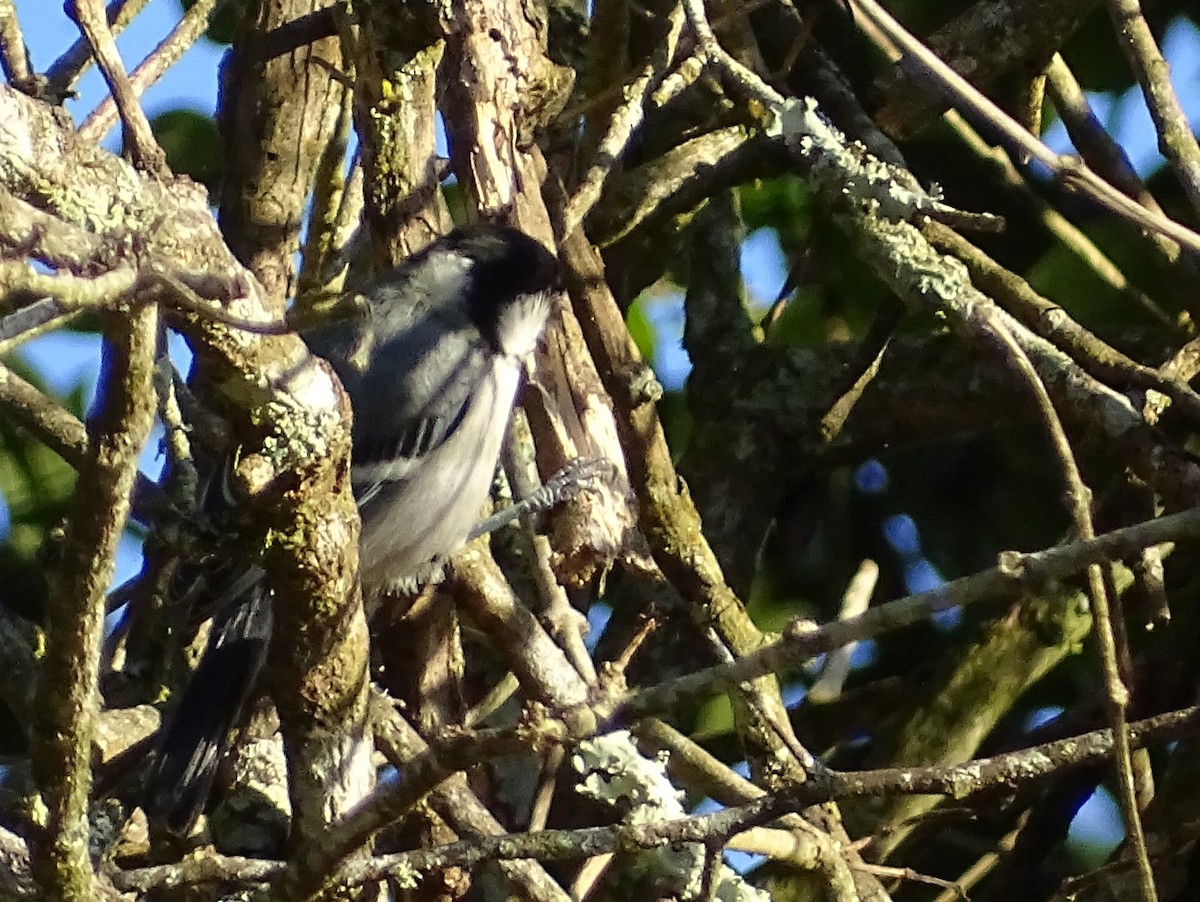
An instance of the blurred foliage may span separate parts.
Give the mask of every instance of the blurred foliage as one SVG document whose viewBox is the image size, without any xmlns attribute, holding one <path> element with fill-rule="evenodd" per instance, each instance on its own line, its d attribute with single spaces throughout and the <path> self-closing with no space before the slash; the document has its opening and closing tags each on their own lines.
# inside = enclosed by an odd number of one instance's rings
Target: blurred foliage
<svg viewBox="0 0 1200 902">
<path fill-rule="evenodd" d="M 812 193 L 803 180 L 796 176 L 785 176 L 773 179 L 761 179 L 740 188 L 739 202 L 744 222 L 748 233 L 766 227 L 775 229 L 779 234 L 781 246 L 786 248 L 800 244 L 808 237 L 814 212 Z"/>
<path fill-rule="evenodd" d="M 217 44 L 231 44 L 238 33 L 250 4 L 249 0 L 223 0 L 213 15 L 208 28 L 205 32 L 205 38 Z M 185 11 L 195 5 L 196 0 L 177 0 L 181 9 Z"/>
<path fill-rule="evenodd" d="M 631 304 L 626 314 L 626 324 L 644 360 L 652 361 L 656 359 L 656 346 L 658 339 L 651 323 L 645 312 L 643 298 Z"/>
<path fill-rule="evenodd" d="M 47 535 L 62 524 L 76 481 L 75 471 L 38 439 L 8 420 L 0 417 L 0 489 L 8 515 L 7 532 L 0 547 L 0 603 L 36 621 L 40 619 L 45 588 L 44 559 Z M 16 374 L 52 396 L 65 408 L 79 417 L 83 416 L 85 388 L 80 384 L 66 395 L 59 397 L 50 392 L 41 375 L 16 355 L 10 355 L 3 362 Z"/>
<path fill-rule="evenodd" d="M 166 111 L 153 118 L 151 127 L 155 137 L 166 154 L 168 164 L 175 173 L 188 176 L 208 189 L 211 201 L 216 202 L 225 165 L 220 139 L 216 125 L 212 117 L 194 110 L 178 109 Z"/>
</svg>

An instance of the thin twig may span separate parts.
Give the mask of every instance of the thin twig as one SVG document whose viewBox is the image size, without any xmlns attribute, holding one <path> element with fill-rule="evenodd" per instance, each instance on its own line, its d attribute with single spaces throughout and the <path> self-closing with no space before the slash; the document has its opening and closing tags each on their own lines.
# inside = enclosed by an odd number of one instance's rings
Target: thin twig
<svg viewBox="0 0 1200 902">
<path fill-rule="evenodd" d="M 1034 553 L 1003 552 L 998 566 L 946 583 L 941 587 L 870 608 L 858 617 L 817 626 L 809 621 L 796 621 L 786 629 L 782 638 L 726 664 L 722 664 L 644 688 L 613 701 L 607 712 L 609 725 L 632 722 L 648 714 L 671 709 L 683 699 L 707 695 L 771 673 L 787 672 L 818 654 L 834 650 L 850 642 L 871 639 L 924 620 L 941 611 L 1013 595 L 1024 585 L 1038 586 L 1073 575 L 1094 564 L 1136 557 L 1142 548 L 1188 537 L 1200 537 L 1200 507 L 1189 511 L 1127 527 L 1090 539 L 1053 547 Z"/>
<path fill-rule="evenodd" d="M 839 698 L 850 671 L 851 660 L 858 643 L 851 642 L 828 654 L 819 677 L 812 684 L 806 697 L 810 702 L 827 703 Z M 874 560 L 867 559 L 862 561 L 858 569 L 848 584 L 843 596 L 839 619 L 846 620 L 859 616 L 866 611 L 878 580 L 879 568 Z"/>
<path fill-rule="evenodd" d="M 539 784 L 532 803 L 528 823 L 528 828 L 532 833 L 546 828 L 562 765 L 565 759 L 565 750 L 561 747 L 556 747 L 549 750 L 544 757 L 539 777 Z"/>
<path fill-rule="evenodd" d="M 0 245 L 6 258 L 23 258 L 35 260 L 53 270 L 81 271 L 87 269 L 101 254 L 107 243 L 103 237 L 79 223 L 72 223 L 7 191 L 0 191 Z"/>
<path fill-rule="evenodd" d="M 1025 155 L 1045 166 L 1068 186 L 1075 188 L 1118 215 L 1126 218 L 1140 227 L 1153 230 L 1174 240 L 1196 252 L 1200 252 L 1200 235 L 1172 220 L 1147 210 L 1100 178 L 1079 160 L 1057 154 L 993 103 L 916 39 L 874 0 L 852 0 L 858 15 L 869 19 L 918 63 L 971 114 L 989 123 L 1018 156 Z"/>
<path fill-rule="evenodd" d="M 178 392 L 186 390 L 183 380 L 175 368 L 164 348 L 160 348 L 155 374 L 156 391 L 159 402 L 159 415 L 165 430 L 163 442 L 167 451 L 170 494 L 177 507 L 184 509 L 196 499 L 200 482 L 192 452 L 189 428 L 180 408 Z"/>
<path fill-rule="evenodd" d="M 1023 828 L 1030 818 L 1030 809 L 1026 809 L 1019 817 L 1016 826 L 1006 834 L 996 843 L 995 850 L 984 854 L 955 880 L 952 886 L 939 894 L 933 902 L 954 902 L 966 898 L 966 894 L 984 877 L 993 870 L 1003 854 L 1011 852 Z"/>
<path fill-rule="evenodd" d="M 637 626 L 623 648 L 614 656 L 609 665 L 612 671 L 623 677 L 634 657 L 647 639 L 661 624 L 657 616 L 651 610 L 641 613 Z"/>
<path fill-rule="evenodd" d="M 723 762 L 672 727 L 655 718 L 645 718 L 635 728 L 640 741 L 669 751 L 668 771 L 676 783 L 706 794 L 725 805 L 734 806 L 764 797 L 767 793 L 764 789 L 734 771 Z M 796 866 L 819 870 L 826 881 L 833 898 L 850 900 L 858 897 L 850 890 L 855 884 L 850 870 L 862 862 L 856 855 L 847 860 L 843 849 L 835 839 L 797 814 L 791 813 L 780 818 L 778 824 L 788 831 L 787 851 L 780 856 Z M 736 836 L 729 844 L 731 848 L 738 846 Z"/>
<path fill-rule="evenodd" d="M 1040 218 L 1045 228 L 1104 282 L 1127 297 L 1159 324 L 1175 332 L 1179 331 L 1179 324 L 1145 293 L 1130 283 L 1124 271 L 1113 263 L 1094 241 L 1033 190 L 1004 150 L 984 140 L 973 126 L 958 112 L 952 109 L 944 113 L 943 118 L 969 149 L 992 166 L 1007 187 L 1017 193 L 1019 200 Z M 903 54 L 890 37 L 868 20 L 859 20 L 860 28 L 888 59 L 895 63 Z M 1178 243 L 1139 228 L 1138 235 L 1153 235 L 1152 242 L 1172 265 L 1179 256 Z M 1184 305 L 1191 303 L 1194 292 L 1188 292 L 1186 283 L 1175 290 Z M 1184 275 L 1191 276 L 1191 283 L 1200 287 L 1200 281 L 1195 278 L 1194 267 L 1185 264 Z"/>
<path fill-rule="evenodd" d="M 347 862 L 331 878 L 331 885 L 355 887 L 397 875 L 419 873 L 455 866 L 470 868 L 485 862 L 529 858 L 544 862 L 577 860 L 610 852 L 675 843 L 704 842 L 714 837 L 731 836 L 767 823 L 820 801 L 918 793 L 947 795 L 958 799 L 1019 780 L 1039 779 L 1073 768 L 1105 760 L 1112 752 L 1111 730 L 1104 729 L 1016 752 L 945 767 L 896 768 L 861 772 L 829 772 L 821 778 L 714 813 L 641 823 L 629 822 L 603 827 L 508 834 Z M 174 885 L 225 882 L 246 885 L 275 880 L 284 872 L 283 862 L 199 855 L 177 864 L 114 872 L 113 884 L 125 891 L 147 891 L 168 881 Z M 1138 747 L 1193 734 L 1200 720 L 1200 708 L 1192 707 L 1130 724 L 1133 741 Z"/>
<path fill-rule="evenodd" d="M 1124 150 L 1107 131 L 1093 111 L 1089 100 L 1061 55 L 1056 53 L 1047 70 L 1049 88 L 1055 106 L 1073 143 L 1085 160 L 1098 174 L 1144 207 L 1160 215 L 1166 215 L 1158 202 L 1137 173 Z M 1196 261 L 1190 256 L 1182 256 L 1177 243 L 1156 233 L 1139 230 L 1138 234 L 1146 236 L 1157 254 L 1174 272 L 1182 268 L 1193 285 L 1197 280 Z M 1184 292 L 1192 310 L 1197 310 L 1193 297 Z"/>
<path fill-rule="evenodd" d="M 515 674 L 508 672 L 492 687 L 478 703 L 469 709 L 463 717 L 463 724 L 470 728 L 477 727 L 503 706 L 520 689 L 520 683 Z"/>
<path fill-rule="evenodd" d="M 1020 276 L 1006 269 L 952 230 L 938 223 L 927 223 L 921 231 L 936 247 L 959 258 L 970 271 L 972 282 L 1030 329 L 1066 352 L 1088 373 L 1111 384 L 1134 386 L 1159 392 L 1169 398 L 1192 422 L 1200 424 L 1200 396 L 1185 381 L 1169 378 L 1159 371 L 1139 363 L 1109 345 L 1069 316 L 1060 306 L 1040 295 Z"/>
<path fill-rule="evenodd" d="M 601 885 L 601 879 L 611 866 L 615 853 L 608 852 L 594 856 L 583 862 L 570 884 L 571 897 L 578 902 L 585 902 L 597 886 Z"/>
<path fill-rule="evenodd" d="M 707 18 L 702 0 L 683 0 L 683 6 L 700 48 L 709 63 L 717 66 L 729 76 L 748 95 L 762 102 L 772 109 L 779 109 L 786 99 L 755 73 L 732 57 L 719 43 Z"/>
<path fill-rule="evenodd" d="M 1132 689 L 1136 688 L 1136 675 L 1131 651 L 1122 590 L 1118 587 L 1114 567 L 1102 567 L 1105 590 L 1109 603 L 1117 656 L 1117 669 L 1123 683 Z M 1130 772 L 1133 788 L 1134 806 L 1140 817 L 1145 813 L 1154 796 L 1154 777 L 1148 753 L 1144 750 L 1132 752 L 1130 760 Z M 1140 559 L 1146 558 L 1144 552 Z"/>
<path fill-rule="evenodd" d="M 19 292 L 38 298 L 0 319 L 0 355 L 24 342 L 68 323 L 87 308 L 113 305 L 137 283 L 135 271 L 123 267 L 95 277 L 80 277 L 39 273 L 27 263 L 0 261 L 0 288 L 10 297 Z"/>
<path fill-rule="evenodd" d="M 176 26 L 133 71 L 129 77 L 129 86 L 136 98 L 162 77 L 205 32 L 213 15 L 226 0 L 198 0 L 188 10 Z M 99 141 L 117 121 L 119 102 L 114 93 L 103 100 L 95 110 L 88 116 L 80 127 L 80 135 L 86 140 Z"/>
<path fill-rule="evenodd" d="M 286 320 L 272 320 L 263 322 L 251 321 L 227 312 L 191 289 L 173 274 L 163 271 L 151 271 L 144 274 L 145 278 L 152 282 L 156 281 L 169 288 L 173 293 L 165 299 L 171 305 L 183 311 L 197 315 L 213 322 L 229 326 L 255 335 L 285 335 L 296 331 Z"/>
<path fill-rule="evenodd" d="M 364 174 L 360 149 L 355 154 L 335 218 L 332 243 L 335 251 L 326 262 L 326 269 L 318 276 L 322 284 L 327 284 L 347 271 L 367 243 L 366 230 L 363 225 L 364 192 L 363 188 Z"/>
<path fill-rule="evenodd" d="M 74 86 L 94 60 L 90 45 L 84 37 L 81 37 L 47 69 L 48 91 L 52 96 L 65 98 L 73 95 Z M 119 35 L 145 7 L 150 0 L 112 0 L 106 10 L 106 19 L 114 35 Z"/>
<path fill-rule="evenodd" d="M 428 797 L 435 811 L 460 835 L 474 836 L 503 835 L 504 828 L 470 788 L 464 775 L 460 773 L 439 785 Z M 377 748 L 398 771 L 405 772 L 407 761 L 428 751 L 428 745 L 413 726 L 395 708 L 394 702 L 378 687 L 372 686 L 370 696 L 371 720 Z M 532 902 L 567 902 L 567 895 L 537 861 L 519 860 L 501 864 L 501 868 L 520 888 L 522 897 Z"/>
<path fill-rule="evenodd" d="M 938 887 L 953 897 L 969 902 L 967 895 L 955 882 L 922 873 L 910 867 L 895 867 L 864 862 L 854 867 L 880 877 L 885 877 L 897 880 L 906 880 Z"/>
<path fill-rule="evenodd" d="M 1003 149 L 989 145 L 961 114 L 951 109 L 944 116 L 945 121 L 965 145 L 994 168 L 1003 182 L 1039 219 L 1048 232 L 1103 282 L 1138 306 L 1156 323 L 1174 333 L 1179 333 L 1179 324 L 1153 299 L 1130 282 L 1128 277 L 1089 236 L 1034 191 Z"/>
<path fill-rule="evenodd" d="M 42 442 L 74 469 L 83 470 L 88 464 L 88 435 L 84 424 L 53 399 L 0 363 L 0 407 L 11 420 L 29 430 Z M 136 479 L 134 515 L 144 522 L 149 521 L 151 511 L 162 505 L 162 493 L 158 486 L 140 471 Z"/>
<path fill-rule="evenodd" d="M 667 15 L 668 29 L 664 40 L 660 42 L 641 73 L 623 92 L 624 100 L 611 115 L 606 133 L 597 148 L 592 161 L 579 186 L 565 208 L 563 234 L 570 234 L 583 220 L 599 199 L 607 178 L 623 154 L 634 132 L 644 119 L 646 96 L 662 77 L 662 73 L 674 58 L 683 23 L 682 7 L 677 3 Z"/>
<path fill-rule="evenodd" d="M 1020 96 L 1014 100 L 1015 111 L 1023 115 L 1021 120 L 1026 129 L 1033 135 L 1040 135 L 1042 131 L 1045 90 L 1047 78 L 1045 72 L 1041 72 L 1023 80 L 1020 89 Z"/>
<path fill-rule="evenodd" d="M 537 532 L 530 516 L 524 516 L 518 536 L 522 549 L 522 554 L 528 562 L 530 575 L 538 596 L 538 603 L 535 608 L 539 620 L 567 655 L 581 678 L 590 685 L 596 682 L 596 671 L 584 640 L 587 628 L 586 616 L 572 605 L 565 589 L 559 584 L 551 564 L 552 550 L 548 537 Z M 541 486 L 534 458 L 533 438 L 525 412 L 517 409 L 510 423 L 509 444 L 511 452 L 504 455 L 504 469 L 517 500 L 531 498 Z"/>
<path fill-rule="evenodd" d="M 766 794 L 765 790 L 740 774 L 724 762 L 669 724 L 657 718 L 647 717 L 637 723 L 634 730 L 641 746 L 648 745 L 668 752 L 668 771 L 675 782 L 698 790 L 724 805 L 735 805 L 759 798 Z"/>
<path fill-rule="evenodd" d="M 881 305 L 852 359 L 846 366 L 845 375 L 834 388 L 834 400 L 819 421 L 818 433 L 824 442 L 833 443 L 841 434 L 855 407 L 878 373 L 895 331 L 903 319 L 906 311 L 903 305 L 894 300 Z"/>
<path fill-rule="evenodd" d="M 21 296 L 34 298 L 47 297 L 53 298 L 65 309 L 80 307 L 99 307 L 113 302 L 133 289 L 137 282 L 138 272 L 134 267 L 123 265 L 96 276 L 79 276 L 41 272 L 28 262 L 0 260 L 0 287 L 6 298 Z M 10 338 L 20 333 L 16 327 L 6 325 L 0 333 L 0 337 Z M 19 310 L 4 318 L 5 325 L 19 314 Z"/>
<path fill-rule="evenodd" d="M 720 884 L 718 878 L 722 864 L 721 848 L 724 843 L 724 837 L 720 837 L 718 841 L 709 841 L 704 844 L 704 858 L 700 890 L 697 897 L 700 902 L 718 902 L 717 895 Z"/>
<path fill-rule="evenodd" d="M 1124 150 L 1112 137 L 1095 114 L 1085 93 L 1061 55 L 1056 52 L 1047 69 L 1048 83 L 1055 107 L 1073 144 L 1092 168 L 1114 186 L 1149 209 L 1162 214 L 1161 207 L 1138 175 Z"/>
<path fill-rule="evenodd" d="M 1159 138 L 1159 146 L 1189 199 L 1193 213 L 1200 216 L 1200 147 L 1170 80 L 1170 67 L 1159 50 L 1150 28 L 1143 15 L 1138 0 L 1109 0 L 1108 6 L 1117 37 L 1140 85 Z"/>
<path fill-rule="evenodd" d="M 92 48 L 95 58 L 118 108 L 124 127 L 124 141 L 136 164 L 150 173 L 162 176 L 168 173 L 165 154 L 154 137 L 146 116 L 130 83 L 99 0 L 68 0 L 65 8 L 67 13 L 77 24 Z M 95 140 L 97 136 L 83 135 L 88 140 Z"/>
<path fill-rule="evenodd" d="M 1109 715 L 1114 737 L 1114 755 L 1118 776 L 1120 804 L 1127 832 L 1132 840 L 1145 902 L 1154 902 L 1157 896 L 1139 809 L 1126 714 L 1130 700 L 1130 692 L 1122 677 L 1120 659 L 1129 652 L 1118 647 L 1118 631 L 1100 563 L 1088 565 L 1086 572 L 1105 681 Z M 1086 541 L 1095 537 L 1091 508 L 1092 493 L 1084 483 L 1067 436 L 1047 391 L 1029 358 L 1003 323 L 993 315 L 989 324 L 1014 366 L 1033 394 L 1063 474 L 1067 507 L 1078 535 Z"/>
<path fill-rule="evenodd" d="M 307 229 L 303 244 L 296 291 L 299 296 L 324 286 L 329 273 L 329 265 L 339 248 L 339 215 L 348 204 L 346 196 L 348 185 L 344 175 L 347 151 L 352 127 L 352 110 L 353 90 L 335 77 L 332 82 L 342 86 L 338 118 L 330 133 L 329 140 L 323 145 L 312 179 L 313 191 Z M 328 67 L 329 63 L 320 57 L 313 57 L 316 62 Z M 358 187 L 361 203 L 361 181 Z"/>
<path fill-rule="evenodd" d="M 158 285 L 170 289 L 164 301 L 178 309 L 255 335 L 283 335 L 295 331 L 285 320 L 274 320 L 263 322 L 250 321 L 227 312 L 212 301 L 202 297 L 171 272 L 122 266 L 97 276 L 82 276 L 42 273 L 26 262 L 0 261 L 0 288 L 7 296 L 22 295 L 39 298 L 0 320 L 0 353 L 47 330 L 64 324 L 85 309 L 112 309 L 138 288 Z"/>
<path fill-rule="evenodd" d="M 73 467 L 80 469 L 86 465 L 88 437 L 84 424 L 59 404 L 5 365 L 0 364 L 0 405 L 6 417 L 30 430 L 41 441 Z"/>
</svg>

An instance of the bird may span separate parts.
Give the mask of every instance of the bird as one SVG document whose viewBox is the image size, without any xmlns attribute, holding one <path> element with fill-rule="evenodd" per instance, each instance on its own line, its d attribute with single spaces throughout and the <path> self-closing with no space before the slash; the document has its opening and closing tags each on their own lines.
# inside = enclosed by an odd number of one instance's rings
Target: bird
<svg viewBox="0 0 1200 902">
<path fill-rule="evenodd" d="M 358 572 L 367 604 L 392 591 L 426 582 L 444 559 L 469 539 L 488 495 L 527 356 L 534 350 L 547 320 L 558 271 L 555 256 L 537 240 L 510 225 L 486 221 L 457 227 L 357 292 L 354 317 L 314 329 L 303 336 L 311 351 L 331 364 L 347 392 L 353 413 L 351 480 L 362 523 Z M 272 629 L 271 589 L 258 563 L 239 564 L 233 573 L 225 561 L 225 575 L 210 581 L 221 586 L 204 654 L 161 733 L 145 807 L 149 819 L 177 835 L 189 834 L 203 811 L 230 733 L 252 696 L 255 679 L 265 659 Z M 229 492 L 217 492 L 229 504 Z"/>
</svg>

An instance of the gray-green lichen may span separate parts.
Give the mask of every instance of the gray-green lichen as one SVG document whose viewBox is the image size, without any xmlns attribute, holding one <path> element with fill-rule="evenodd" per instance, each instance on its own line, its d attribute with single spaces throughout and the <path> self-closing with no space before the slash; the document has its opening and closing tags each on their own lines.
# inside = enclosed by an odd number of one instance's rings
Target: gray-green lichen
<svg viewBox="0 0 1200 902">
<path fill-rule="evenodd" d="M 624 822 L 633 825 L 645 825 L 685 817 L 681 794 L 671 783 L 666 771 L 667 756 L 665 752 L 651 759 L 640 753 L 627 731 L 618 731 L 579 743 L 572 759 L 573 766 L 584 778 L 576 789 L 583 796 L 617 806 L 630 807 Z M 709 866 L 709 857 L 704 845 L 697 843 L 671 844 L 652 849 L 638 848 L 631 872 L 640 878 L 651 881 L 659 892 L 686 898 L 700 898 L 704 885 L 705 873 Z M 719 864 L 712 876 L 713 888 L 711 897 L 724 902 L 769 902 L 768 894 L 751 886 L 724 864 Z"/>
</svg>

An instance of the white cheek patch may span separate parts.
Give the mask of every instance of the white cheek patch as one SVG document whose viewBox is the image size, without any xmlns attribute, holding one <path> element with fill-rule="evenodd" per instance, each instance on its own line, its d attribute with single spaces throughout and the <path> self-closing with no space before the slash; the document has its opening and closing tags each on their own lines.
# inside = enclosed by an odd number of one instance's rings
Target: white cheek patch
<svg viewBox="0 0 1200 902">
<path fill-rule="evenodd" d="M 504 354 L 517 359 L 523 358 L 533 350 L 541 333 L 549 311 L 550 297 L 547 292 L 539 292 L 534 294 L 521 296 L 501 311 L 497 327 L 497 337 Z"/>
<path fill-rule="evenodd" d="M 430 254 L 429 260 L 422 266 L 416 269 L 413 276 L 413 283 L 419 289 L 415 296 L 429 299 L 434 306 L 465 297 L 471 283 L 472 261 L 458 254 L 446 251 L 437 251 Z"/>
</svg>

